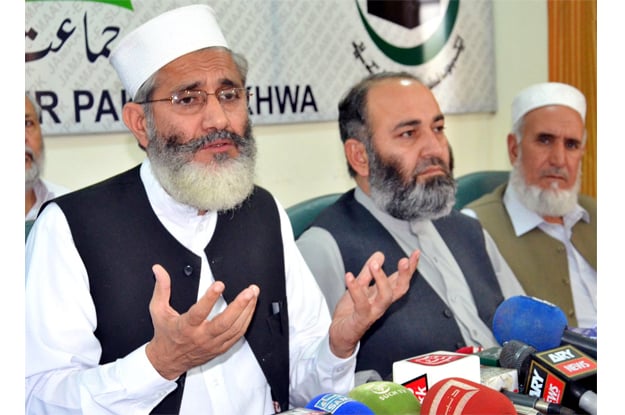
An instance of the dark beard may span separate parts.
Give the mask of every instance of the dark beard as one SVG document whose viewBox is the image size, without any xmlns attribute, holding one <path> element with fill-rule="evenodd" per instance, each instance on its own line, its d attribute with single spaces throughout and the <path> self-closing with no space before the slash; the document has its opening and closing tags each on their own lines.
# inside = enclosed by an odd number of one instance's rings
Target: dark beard
<svg viewBox="0 0 625 415">
<path fill-rule="evenodd" d="M 385 161 L 375 151 L 368 155 L 370 159 L 369 178 L 372 199 L 379 208 L 396 218 L 402 220 L 433 220 L 448 215 L 451 211 L 455 203 L 456 183 L 449 168 L 442 159 L 435 157 L 421 160 L 409 177 L 405 179 L 398 161 L 393 159 Z M 425 169 L 433 165 L 442 167 L 446 173 L 441 176 L 435 176 L 422 183 L 418 183 L 419 174 Z"/>
</svg>

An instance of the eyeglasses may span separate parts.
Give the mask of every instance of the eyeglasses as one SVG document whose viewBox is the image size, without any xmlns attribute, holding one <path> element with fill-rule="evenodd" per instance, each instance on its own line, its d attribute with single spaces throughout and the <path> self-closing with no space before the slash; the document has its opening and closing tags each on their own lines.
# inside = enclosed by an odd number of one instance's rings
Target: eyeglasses
<svg viewBox="0 0 625 415">
<path fill-rule="evenodd" d="M 168 101 L 172 104 L 172 108 L 177 112 L 184 114 L 194 114 L 199 112 L 207 103 L 209 95 L 214 95 L 220 104 L 224 109 L 233 109 L 245 102 L 252 93 L 248 92 L 246 88 L 240 87 L 229 87 L 220 89 L 212 93 L 202 90 L 186 90 L 180 91 L 167 98 L 135 102 L 138 104 L 144 104 L 156 102 L 163 102 Z"/>
</svg>

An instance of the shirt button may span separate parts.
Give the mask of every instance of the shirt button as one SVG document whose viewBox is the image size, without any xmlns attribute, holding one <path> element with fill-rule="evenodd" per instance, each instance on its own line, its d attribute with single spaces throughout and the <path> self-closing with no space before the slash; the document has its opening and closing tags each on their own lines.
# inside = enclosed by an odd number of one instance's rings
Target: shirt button
<svg viewBox="0 0 625 415">
<path fill-rule="evenodd" d="M 193 267 L 190 265 L 186 265 L 183 270 L 184 274 L 187 276 L 191 276 L 193 273 Z"/>
<path fill-rule="evenodd" d="M 453 315 L 453 314 L 450 309 L 446 309 L 443 311 L 443 315 L 447 318 L 451 318 Z"/>
</svg>

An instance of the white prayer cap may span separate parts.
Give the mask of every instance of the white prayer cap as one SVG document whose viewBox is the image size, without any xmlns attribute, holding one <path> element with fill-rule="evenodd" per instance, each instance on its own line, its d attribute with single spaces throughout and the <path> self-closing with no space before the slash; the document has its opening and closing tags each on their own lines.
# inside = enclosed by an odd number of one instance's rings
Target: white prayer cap
<svg viewBox="0 0 625 415">
<path fill-rule="evenodd" d="M 140 86 L 153 74 L 170 62 L 186 54 L 208 47 L 220 46 L 228 48 L 225 38 L 216 20 L 214 12 L 210 6 L 197 4 L 181 7 L 168 11 L 153 18 L 132 31 L 121 40 L 118 45 L 111 53 L 110 60 L 128 94 L 134 99 L 136 93 Z"/>
<path fill-rule="evenodd" d="M 551 105 L 561 105 L 569 107 L 578 112 L 585 123 L 586 105 L 586 100 L 583 94 L 576 88 L 567 84 L 555 82 L 547 82 L 533 85 L 526 88 L 517 94 L 512 103 L 512 126 L 528 112 L 541 107 Z"/>
</svg>

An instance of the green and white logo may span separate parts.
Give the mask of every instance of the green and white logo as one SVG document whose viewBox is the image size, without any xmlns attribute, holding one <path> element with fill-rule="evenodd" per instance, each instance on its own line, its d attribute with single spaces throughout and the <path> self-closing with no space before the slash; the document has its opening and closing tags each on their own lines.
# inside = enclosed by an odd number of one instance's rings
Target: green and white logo
<svg viewBox="0 0 625 415">
<path fill-rule="evenodd" d="M 421 65 L 434 58 L 443 48 L 449 40 L 457 19 L 460 0 L 452 0 L 436 2 L 422 0 L 384 1 L 377 0 L 367 1 L 367 10 L 363 11 L 359 0 L 355 0 L 359 15 L 364 26 L 373 43 L 390 59 L 398 63 L 409 66 Z M 391 40 L 387 39 L 376 30 L 370 20 L 375 17 L 403 26 L 406 30 L 418 32 L 427 24 L 431 27 L 431 33 L 420 40 L 413 46 L 403 46 L 395 44 Z M 425 7 L 437 8 L 437 17 L 432 18 L 422 23 L 419 15 L 420 9 Z M 433 20 L 435 24 L 432 29 Z"/>
</svg>

